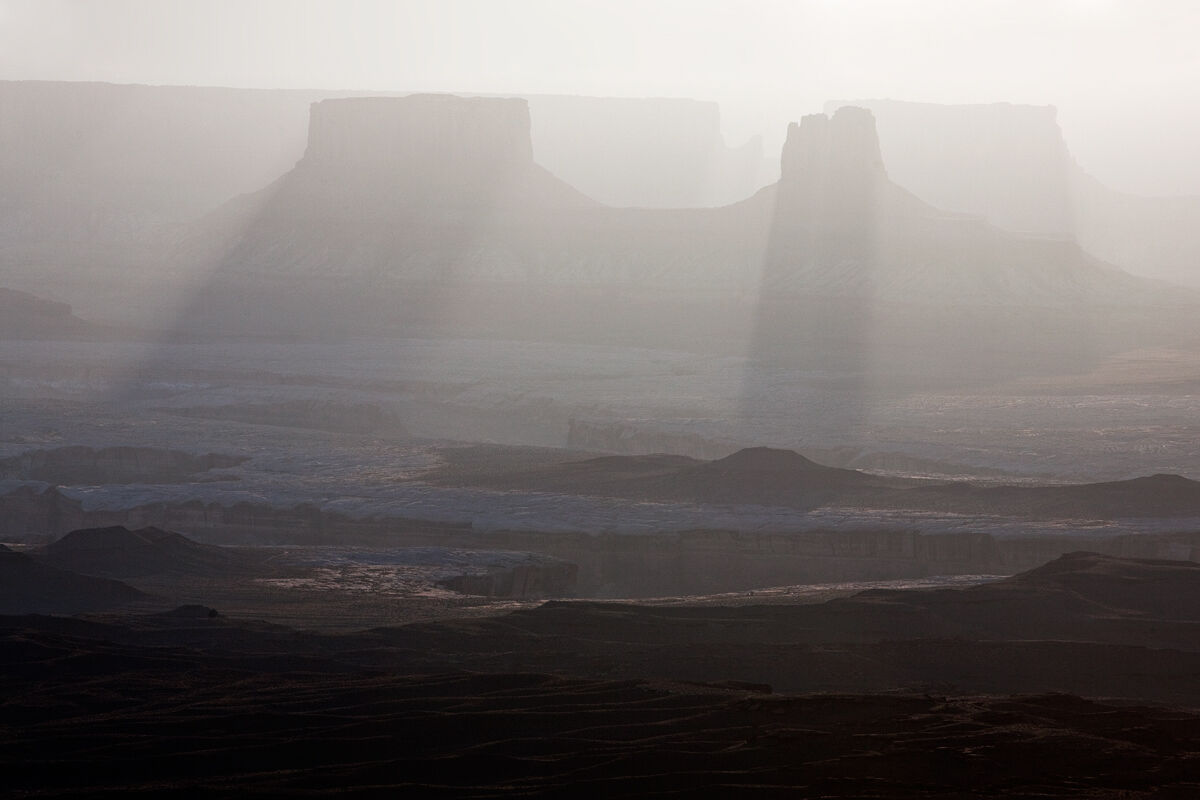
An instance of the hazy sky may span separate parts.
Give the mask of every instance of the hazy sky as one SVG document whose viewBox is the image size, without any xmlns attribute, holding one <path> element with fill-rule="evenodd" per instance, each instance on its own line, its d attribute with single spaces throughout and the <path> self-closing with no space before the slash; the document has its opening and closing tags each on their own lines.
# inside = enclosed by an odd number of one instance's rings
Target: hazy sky
<svg viewBox="0 0 1200 800">
<path fill-rule="evenodd" d="M 772 147 L 783 137 L 782 122 L 819 109 L 826 99 L 879 97 L 936 102 L 1018 102 L 1056 105 L 1072 151 L 1085 167 L 1115 187 L 1142 193 L 1200 193 L 1200 2 L 1193 0 L 726 0 L 402 0 L 0 0 L 0 78 L 270 87 L 697 97 L 721 101 L 731 144 L 762 128 Z"/>
</svg>

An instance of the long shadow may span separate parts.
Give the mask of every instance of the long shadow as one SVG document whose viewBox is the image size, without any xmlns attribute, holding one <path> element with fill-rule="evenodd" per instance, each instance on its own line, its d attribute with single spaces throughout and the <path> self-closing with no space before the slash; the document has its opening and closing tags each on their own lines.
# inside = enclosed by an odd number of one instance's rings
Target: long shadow
<svg viewBox="0 0 1200 800">
<path fill-rule="evenodd" d="M 881 192 L 885 180 L 869 114 L 859 109 L 843 109 L 831 118 L 815 114 L 790 127 L 782 158 L 782 178 L 775 188 L 751 337 L 748 343 L 741 411 L 743 427 L 750 439 L 759 445 L 818 440 L 842 445 L 859 440 L 868 427 L 880 364 L 875 317 L 882 217 Z"/>
<path fill-rule="evenodd" d="M 232 200 L 203 221 L 181 245 L 172 264 L 176 277 L 170 315 L 174 322 L 113 400 L 132 400 L 145 384 L 196 371 L 191 345 L 205 343 L 211 368 L 220 371 L 220 347 L 230 352 L 230 367 L 254 369 L 253 347 L 259 344 L 279 360 L 263 369 L 288 368 L 288 348 L 311 344 L 328 358 L 349 360 L 378 348 L 380 340 L 443 333 L 469 335 L 487 326 L 470 307 L 485 292 L 467 293 L 472 266 L 487 260 L 478 255 L 512 220 L 513 209 L 527 202 L 540 169 L 533 164 L 528 137 L 529 120 L 524 101 L 416 95 L 408 98 L 356 98 L 321 101 L 312 106 L 308 149 L 295 168 L 259 192 Z"/>
<path fill-rule="evenodd" d="M 475 337 L 497 343 L 528 336 L 595 344 L 598 336 L 620 336 L 639 347 L 673 346 L 681 331 L 707 338 L 716 353 L 723 324 L 745 347 L 746 361 L 732 426 L 743 444 L 857 444 L 868 438 L 880 400 L 937 383 L 981 381 L 1084 362 L 1097 348 L 1087 334 L 1091 313 L 1049 313 L 1021 304 L 1025 287 L 1004 284 L 1046 278 L 1048 298 L 1092 279 L 1077 254 L 1049 242 L 1019 239 L 971 221 L 954 221 L 890 183 L 884 169 L 871 114 L 845 107 L 830 117 L 815 114 L 789 129 L 780 183 L 733 207 L 668 211 L 604 208 L 566 186 L 532 162 L 528 110 L 522 101 L 429 96 L 330 100 L 315 105 L 308 151 L 297 167 L 266 190 L 229 206 L 211 220 L 219 246 L 192 261 L 203 269 L 183 298 L 176 325 L 138 377 L 170 375 L 189 352 L 179 344 L 194 336 L 264 336 L 321 343 L 356 341 L 356 337 Z M 983 298 L 978 305 L 955 307 L 957 296 Z M 728 294 L 713 302 L 697 286 Z M 751 286 L 747 299 L 733 297 L 739 286 Z"/>
</svg>

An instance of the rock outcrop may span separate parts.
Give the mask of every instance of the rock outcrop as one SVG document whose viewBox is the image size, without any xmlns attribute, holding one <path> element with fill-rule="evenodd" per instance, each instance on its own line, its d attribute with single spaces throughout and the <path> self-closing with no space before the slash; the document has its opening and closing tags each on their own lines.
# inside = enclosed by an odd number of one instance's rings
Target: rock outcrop
<svg viewBox="0 0 1200 800">
<path fill-rule="evenodd" d="M 1050 520 L 1145 519 L 1200 519 L 1200 483 L 1177 475 L 1156 475 L 1120 481 L 1066 485 L 973 485 L 965 482 L 891 477 L 824 465 L 786 449 L 752 447 L 709 461 L 661 453 L 649 455 L 615 455 L 522 467 L 499 466 L 475 472 L 448 470 L 444 482 L 450 485 L 468 485 L 501 490 L 588 496 L 603 496 L 659 502 L 720 503 L 801 508 L 907 509 L 912 511 Z M 426 477 L 436 482 L 444 480 L 435 472 Z"/>
</svg>

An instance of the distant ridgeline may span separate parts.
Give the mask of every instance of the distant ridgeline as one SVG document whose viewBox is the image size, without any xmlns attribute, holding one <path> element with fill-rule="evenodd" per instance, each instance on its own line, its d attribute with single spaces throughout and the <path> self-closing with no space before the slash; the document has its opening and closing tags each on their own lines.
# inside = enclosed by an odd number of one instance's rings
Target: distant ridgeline
<svg viewBox="0 0 1200 800">
<path fill-rule="evenodd" d="M 195 332 L 313 335 L 423 333 L 673 346 L 917 375 L 928 369 L 983 373 L 1086 368 L 1089 357 L 1191 337 L 1197 295 L 1132 277 L 1086 253 L 1157 276 L 1186 278 L 1195 261 L 1200 201 L 1127 198 L 1104 190 L 1072 164 L 1050 109 L 1021 106 L 949 107 L 867 102 L 881 121 L 882 143 L 867 110 L 839 107 L 791 125 L 779 162 L 779 181 L 764 187 L 760 146 L 725 147 L 715 104 L 683 100 L 540 97 L 521 99 L 418 95 L 394 97 L 298 92 L 0 81 L 0 284 L 70 301 L 84 319 L 128 319 Z"/>
<path fill-rule="evenodd" d="M 122 85 L 80 82 L 0 81 L 0 183 L 0 268 L 41 261 L 63 268 L 128 263 L 129 251 L 120 247 L 166 236 L 236 196 L 261 189 L 291 168 L 305 150 L 310 103 L 335 97 L 368 96 L 366 92 L 238 89 L 209 87 Z M 774 164 L 764 158 L 757 138 L 734 150 L 721 138 L 720 113 L 716 103 L 666 98 L 632 99 L 538 95 L 529 97 L 533 123 L 529 131 L 538 161 L 590 196 L 608 204 L 668 207 L 716 205 L 741 199 L 773 178 Z"/>
<path fill-rule="evenodd" d="M 308 149 L 296 167 L 266 189 L 223 209 L 224 222 L 195 234 L 193 256 L 210 259 L 211 283 L 199 293 L 182 327 L 271 332 L 433 331 L 463 335 L 528 336 L 662 345 L 691 344 L 773 358 L 808 358 L 871 368 L 871 361 L 945 367 L 949 358 L 976 369 L 1004 365 L 1025 371 L 1179 336 L 1197 303 L 1197 296 L 1128 275 L 1087 255 L 1070 239 L 1008 233 L 975 216 L 937 210 L 888 179 L 871 112 L 853 107 L 806 117 L 789 128 L 778 182 L 733 205 L 707 209 L 616 209 L 595 202 L 550 173 L 533 160 L 528 107 L 524 100 L 417 95 L 407 97 L 332 99 L 313 104 Z"/>
<path fill-rule="evenodd" d="M 863 100 L 852 103 L 870 109 L 878 121 L 883 154 L 895 181 L 936 207 L 976 214 L 1004 230 L 1078 240 L 1084 251 L 1140 275 L 1200 286 L 1200 197 L 1140 197 L 1113 191 L 1091 176 L 1071 157 L 1056 119 L 1055 107 L 1007 104 L 944 105 L 883 100 Z M 830 112 L 845 104 L 831 101 L 825 108 Z"/>
</svg>

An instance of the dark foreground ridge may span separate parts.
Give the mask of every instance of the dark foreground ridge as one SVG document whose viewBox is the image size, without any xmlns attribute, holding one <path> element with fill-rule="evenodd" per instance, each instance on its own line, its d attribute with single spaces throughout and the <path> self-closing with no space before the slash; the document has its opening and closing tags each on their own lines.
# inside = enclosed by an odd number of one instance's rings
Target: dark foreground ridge
<svg viewBox="0 0 1200 800">
<path fill-rule="evenodd" d="M 1200 564 L 1126 559 L 1083 553 L 1068 555 L 1039 570 L 966 589 L 878 590 L 813 605 L 657 606 L 584 601 L 554 602 L 501 617 L 420 624 L 375 632 L 409 653 L 409 662 L 422 672 L 446 667 L 486 671 L 528 670 L 631 678 L 706 681 L 730 679 L 771 686 L 782 692 L 959 691 L 977 693 L 1062 692 L 1200 706 L 1200 685 L 1185 675 L 1200 666 L 1196 629 L 1200 621 Z"/>
<path fill-rule="evenodd" d="M 9 789 L 50 797 L 106 791 L 145 796 L 169 788 L 225 796 L 401 792 L 438 797 L 573 796 L 642 797 L 686 793 L 851 797 L 1193 797 L 1200 789 L 1194 766 L 1200 747 L 1200 643 L 1200 564 L 1073 554 L 1012 578 L 961 590 L 873 591 L 819 605 L 649 607 L 607 603 L 559 602 L 488 619 L 448 621 L 332 635 L 234 619 L 201 605 L 152 614 L 84 618 L 0 617 L 0 766 Z"/>
<path fill-rule="evenodd" d="M 90 689 L 116 694 L 106 703 L 79 691 L 71 698 L 80 710 L 106 711 L 85 724 L 60 706 L 54 720 L 32 706 L 43 694 L 5 703 L 5 718 L 16 721 L 33 712 L 40 721 L 9 741 L 0 760 L 9 788 L 52 798 L 103 787 L 142 797 L 170 788 L 226 796 L 383 794 L 456 798 L 575 796 L 632 797 L 698 795 L 861 797 L 1184 797 L 1199 789 L 1191 763 L 1200 745 L 1200 718 L 1190 714 L 1140 707 L 1116 707 L 1065 695 L 953 699 L 913 696 L 834 696 L 780 697 L 736 689 L 633 681 L 595 681 L 536 675 L 339 676 L 298 674 L 281 677 L 196 669 L 186 685 L 159 683 L 148 698 L 130 698 L 131 686 L 119 680 L 101 680 Z"/>
<path fill-rule="evenodd" d="M 144 599 L 146 594 L 120 581 L 80 574 L 40 562 L 27 555 L 0 548 L 0 613 L 26 613 L 71 614 L 111 609 Z"/>
</svg>

